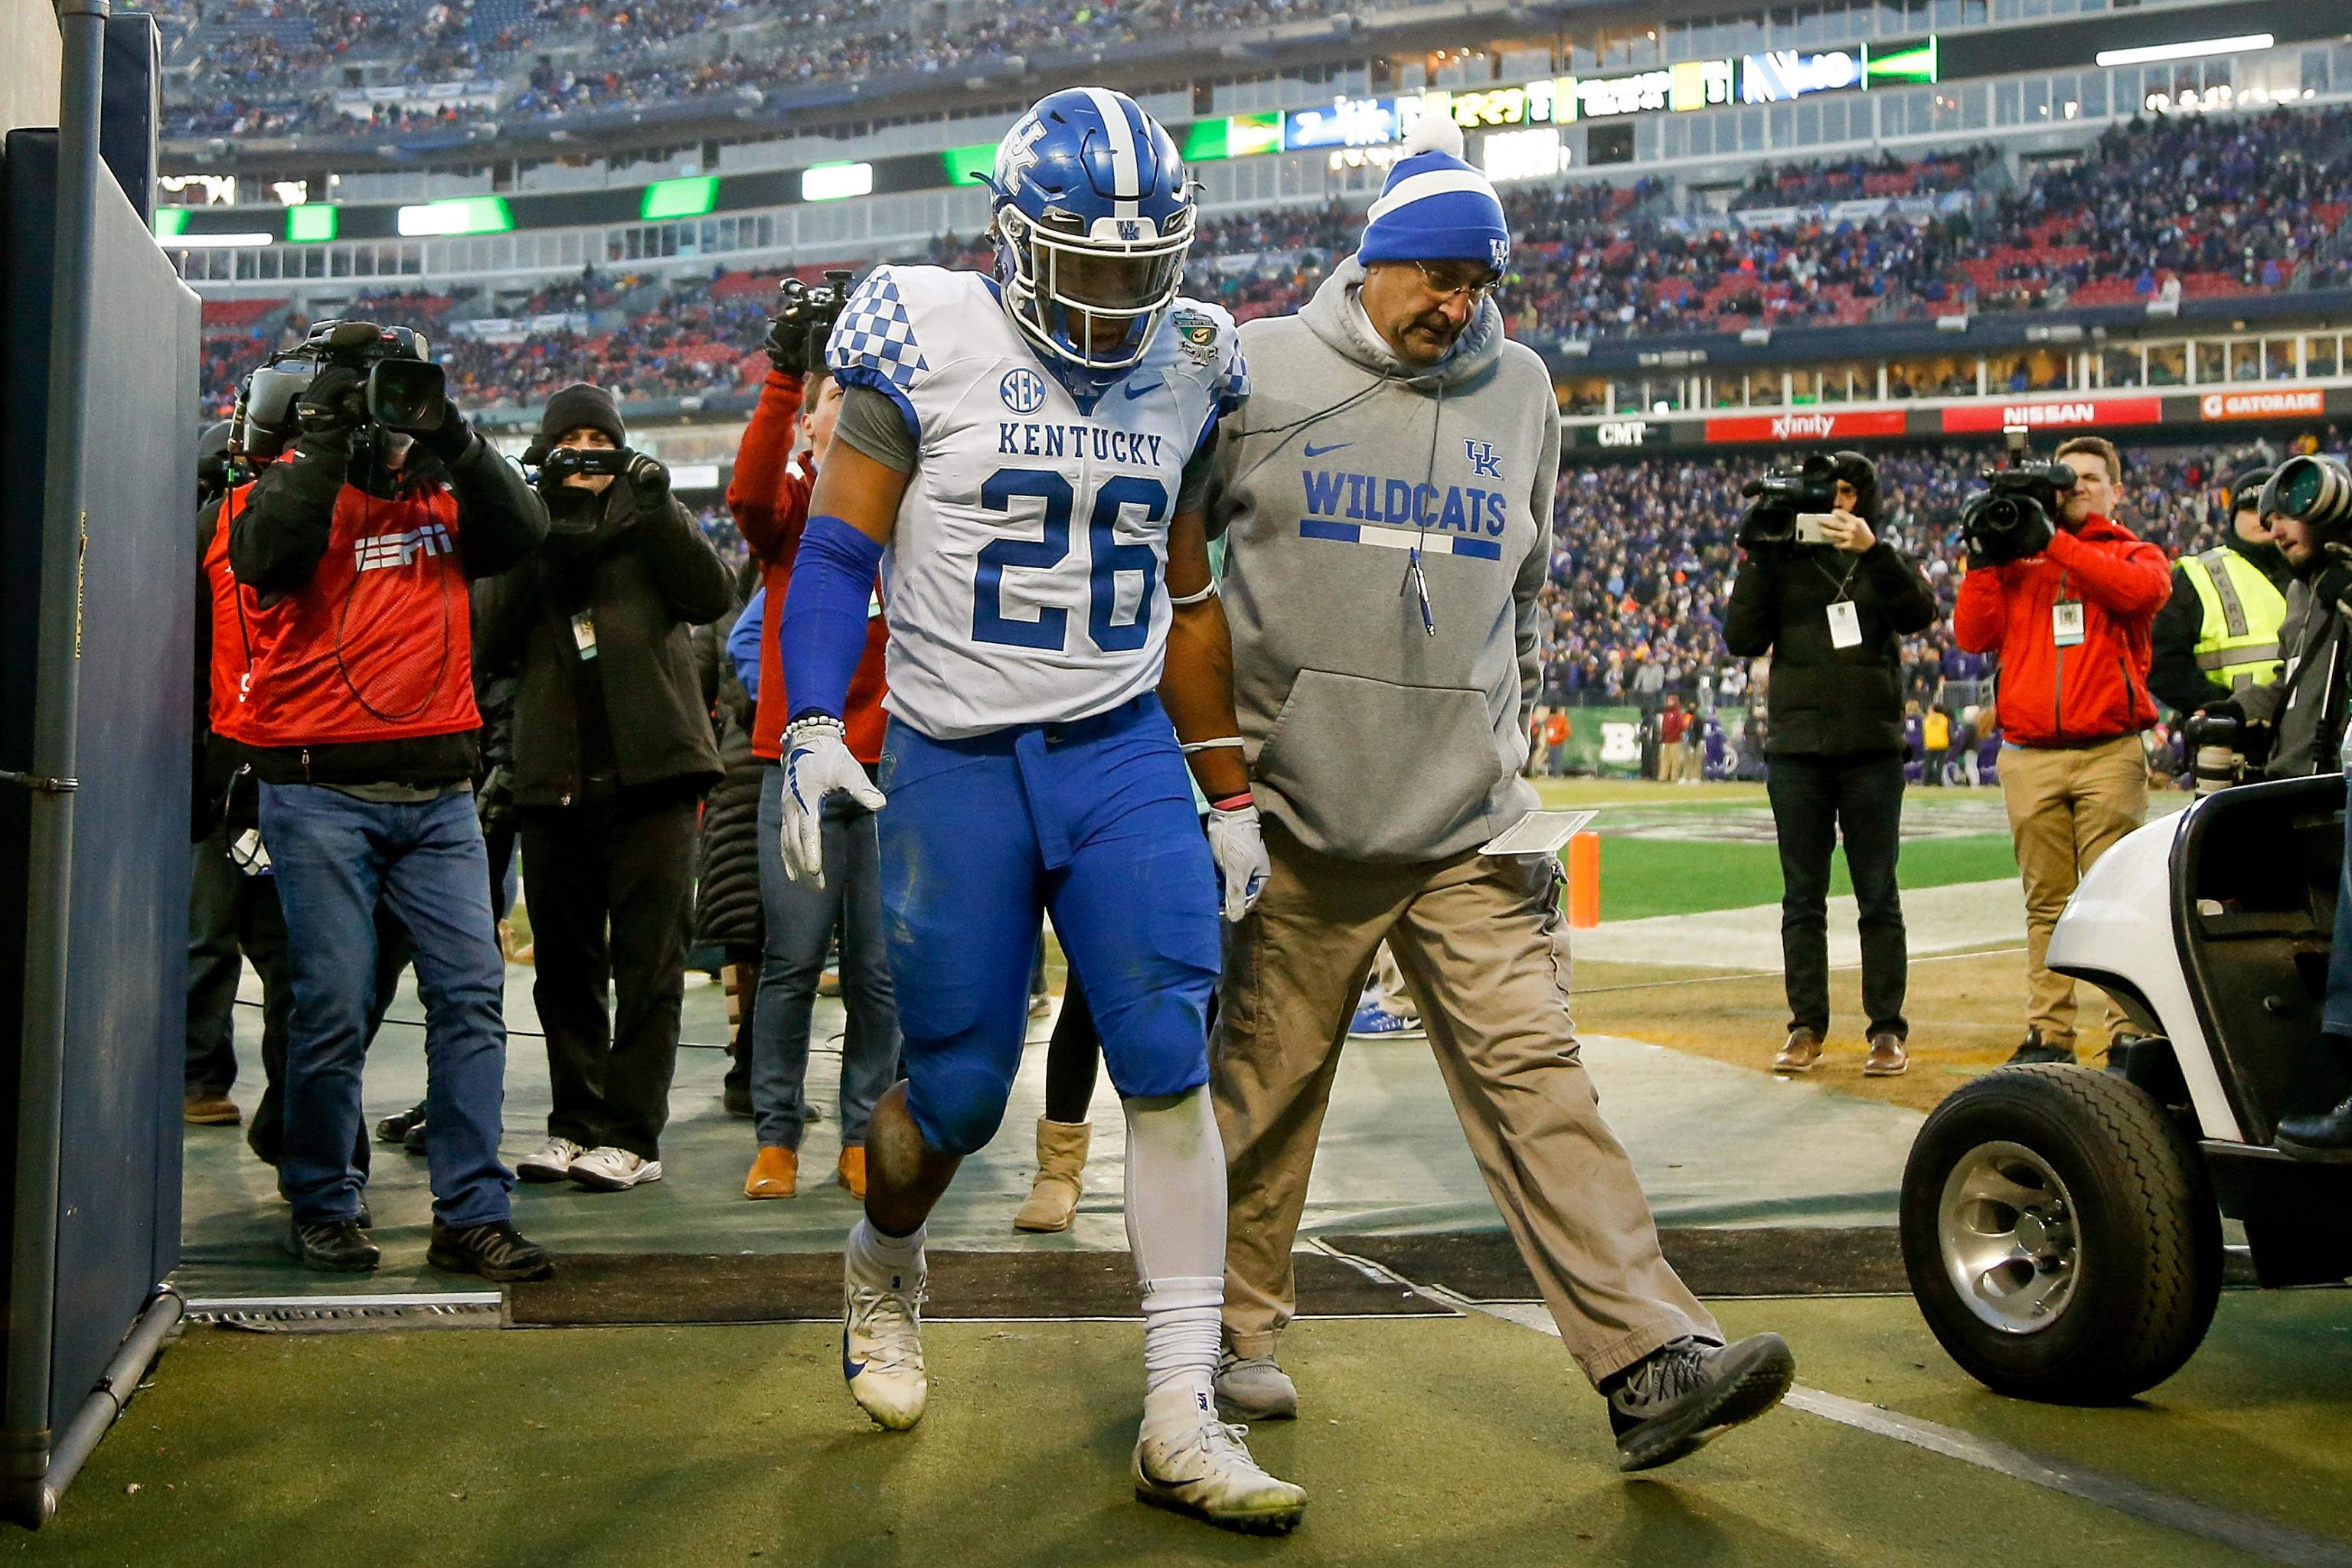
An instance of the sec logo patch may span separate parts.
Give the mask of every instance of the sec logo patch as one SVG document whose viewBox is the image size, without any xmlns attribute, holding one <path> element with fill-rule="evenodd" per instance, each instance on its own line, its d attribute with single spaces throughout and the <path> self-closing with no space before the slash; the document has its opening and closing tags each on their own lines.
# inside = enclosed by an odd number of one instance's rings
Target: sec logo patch
<svg viewBox="0 0 2352 1568">
<path fill-rule="evenodd" d="M 1005 374 L 1000 383 L 1000 397 L 1006 407 L 1016 414 L 1031 414 L 1042 407 L 1047 397 L 1047 386 L 1042 375 L 1028 368 L 1016 368 Z"/>
</svg>

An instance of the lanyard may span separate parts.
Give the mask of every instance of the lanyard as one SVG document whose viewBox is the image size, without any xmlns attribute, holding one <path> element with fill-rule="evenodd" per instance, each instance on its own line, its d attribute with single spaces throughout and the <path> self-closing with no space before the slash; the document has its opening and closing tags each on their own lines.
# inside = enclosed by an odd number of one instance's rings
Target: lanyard
<svg viewBox="0 0 2352 1568">
<path fill-rule="evenodd" d="M 1860 557 L 1856 555 L 1853 557 L 1843 578 L 1835 577 L 1817 556 L 1811 557 L 1812 563 L 1832 584 L 1837 599 L 1842 600 L 1850 598 L 1850 585 L 1853 576 L 1858 569 Z"/>
</svg>

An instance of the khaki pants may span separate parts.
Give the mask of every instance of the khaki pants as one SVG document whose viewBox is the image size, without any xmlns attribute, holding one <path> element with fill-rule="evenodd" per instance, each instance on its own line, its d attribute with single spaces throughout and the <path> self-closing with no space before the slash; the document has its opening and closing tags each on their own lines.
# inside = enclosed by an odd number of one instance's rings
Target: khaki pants
<svg viewBox="0 0 2352 1568">
<path fill-rule="evenodd" d="M 2080 748 L 2003 747 L 1998 768 L 2023 884 L 2027 921 L 2028 1021 L 2046 1045 L 2072 1047 L 2075 1037 L 2074 982 L 2046 968 L 2046 955 L 2053 926 L 2082 876 L 2112 845 L 2142 824 L 2147 806 L 2147 776 L 2141 739 L 2136 733 Z M 2126 1022 L 2110 1001 L 2104 1015 L 2110 1037 Z"/>
<path fill-rule="evenodd" d="M 1312 853 L 1269 821 L 1272 876 L 1261 902 L 1230 941 L 1211 1081 L 1230 1173 L 1224 1335 L 1238 1355 L 1267 1354 L 1296 1308 L 1291 1251 L 1304 1208 L 1315 1150 L 1352 1007 L 1376 947 L 1386 939 L 1419 1007 L 1444 1079 L 1478 1164 L 1517 1248 L 1538 1281 L 1567 1347 L 1595 1384 L 1685 1334 L 1721 1339 L 1714 1321 L 1666 1264 L 1628 1156 L 1601 1120 L 1568 1013 L 1569 952 L 1557 862 L 1545 858 L 1481 858 L 1394 866 L 1340 861 Z"/>
</svg>

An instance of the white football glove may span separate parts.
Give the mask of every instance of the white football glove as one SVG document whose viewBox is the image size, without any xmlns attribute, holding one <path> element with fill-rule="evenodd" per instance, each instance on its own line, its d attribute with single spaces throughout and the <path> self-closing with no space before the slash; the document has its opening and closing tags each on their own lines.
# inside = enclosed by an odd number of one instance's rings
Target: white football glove
<svg viewBox="0 0 2352 1568">
<path fill-rule="evenodd" d="M 780 845 L 787 876 L 819 889 L 824 888 L 822 812 L 825 800 L 834 794 L 845 794 L 868 811 L 881 810 L 887 800 L 845 745 L 844 726 L 838 719 L 815 714 L 791 724 L 785 733 Z"/>
<path fill-rule="evenodd" d="M 1230 923 L 1239 923 L 1261 896 L 1271 873 L 1270 860 L 1264 841 L 1258 810 L 1253 803 L 1229 810 L 1213 807 L 1207 816 L 1207 837 L 1222 880 L 1223 918 Z"/>
</svg>

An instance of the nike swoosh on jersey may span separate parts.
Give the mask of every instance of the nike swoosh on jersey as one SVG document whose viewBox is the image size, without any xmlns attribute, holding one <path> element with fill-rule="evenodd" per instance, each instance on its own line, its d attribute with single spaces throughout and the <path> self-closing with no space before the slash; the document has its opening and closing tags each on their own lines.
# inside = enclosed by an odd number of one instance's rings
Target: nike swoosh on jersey
<svg viewBox="0 0 2352 1568">
<path fill-rule="evenodd" d="M 1305 445 L 1302 449 L 1305 458 L 1311 458 L 1350 446 L 1352 442 L 1342 442 L 1318 447 L 1311 444 Z"/>
<path fill-rule="evenodd" d="M 1145 385 L 1123 384 L 1122 391 L 1127 399 L 1133 400 L 1160 387 L 1164 383 L 1164 379 L 1156 379 Z"/>
</svg>

